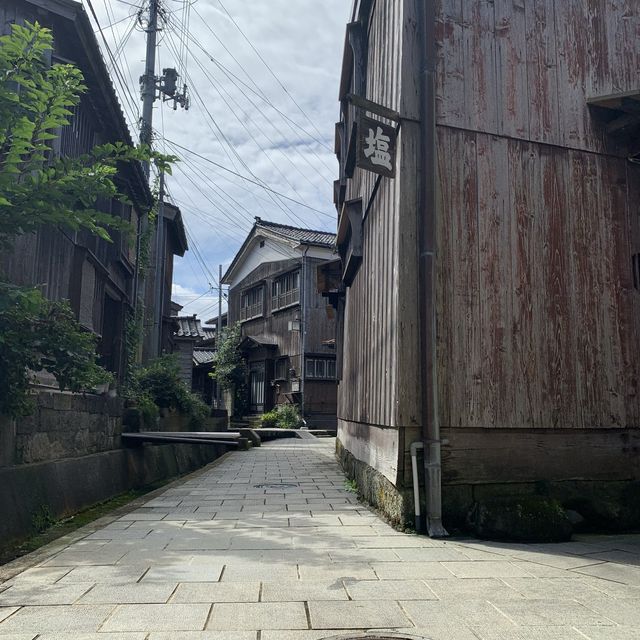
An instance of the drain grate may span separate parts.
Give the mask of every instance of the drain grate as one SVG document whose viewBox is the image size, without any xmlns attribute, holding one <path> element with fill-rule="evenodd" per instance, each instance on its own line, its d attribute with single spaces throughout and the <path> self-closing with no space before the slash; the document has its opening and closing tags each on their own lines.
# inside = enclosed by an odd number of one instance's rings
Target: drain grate
<svg viewBox="0 0 640 640">
<path fill-rule="evenodd" d="M 299 484 L 281 483 L 264 483 L 262 484 L 258 484 L 254 485 L 254 488 L 275 489 L 283 489 L 298 488 Z"/>
</svg>

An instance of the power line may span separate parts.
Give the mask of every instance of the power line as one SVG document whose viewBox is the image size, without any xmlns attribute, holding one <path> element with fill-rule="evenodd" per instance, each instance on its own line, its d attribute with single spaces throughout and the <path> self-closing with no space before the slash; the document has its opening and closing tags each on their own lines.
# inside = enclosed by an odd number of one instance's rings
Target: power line
<svg viewBox="0 0 640 640">
<path fill-rule="evenodd" d="M 271 119 L 267 116 L 259 105 L 248 96 L 246 92 L 232 80 L 231 81 L 234 85 L 251 105 L 277 133 L 281 137 L 286 140 L 286 136 Z M 318 185 L 313 182 L 291 158 L 290 156 L 281 149 L 279 149 L 281 155 L 311 186 L 320 191 Z M 195 61 L 215 89 L 219 94 L 223 87 L 222 83 L 218 89 L 217 79 L 212 77 L 206 69 L 194 55 Z M 313 166 L 307 157 L 300 152 L 296 146 L 289 145 L 288 148 L 294 152 L 316 172 L 318 168 Z M 236 115 L 235 117 L 245 129 L 274 166 L 274 162 L 249 131 L 245 123 Z M 226 92 L 229 98 L 237 105 L 238 109 L 247 120 L 251 119 L 251 116 L 241 108 L 229 92 Z M 261 132 L 273 148 L 278 148 L 278 144 L 268 135 L 265 130 L 261 126 Z M 320 174 L 318 175 L 329 184 L 333 183 Z M 293 186 L 289 183 L 293 190 L 300 195 Z M 277 170 L 283 175 L 277 166 Z"/>
<path fill-rule="evenodd" d="M 254 45 L 228 11 L 222 2 L 222 0 L 218 0 L 218 2 L 228 17 L 255 53 L 259 59 L 264 65 L 283 90 L 302 114 L 315 130 L 322 138 L 322 134 L 315 125 L 311 119 L 290 93 Z"/>
<path fill-rule="evenodd" d="M 256 181 L 263 182 L 260 178 L 253 173 L 247 164 L 238 153 L 237 149 L 231 145 L 226 136 L 222 131 L 216 122 L 211 113 L 205 104 L 193 82 L 189 80 L 196 97 L 222 136 L 235 156 L 248 173 L 254 177 Z M 291 220 L 295 222 L 296 215 L 286 204 L 277 201 L 275 196 L 270 194 L 271 198 L 274 202 Z M 170 35 L 167 41 L 173 43 Z M 175 45 L 173 45 L 174 51 L 175 54 Z"/>
<path fill-rule="evenodd" d="M 106 52 L 113 64 L 113 69 L 117 80 L 123 92 L 123 96 L 129 107 L 134 115 L 132 122 L 136 123 L 136 117 L 137 105 L 131 94 L 130 90 L 115 60 L 112 52 L 99 21 L 95 10 L 91 0 L 86 0 L 88 6 L 92 15 L 106 49 Z M 125 107 L 124 102 L 122 107 Z M 131 119 L 131 114 L 128 115 Z"/>
<path fill-rule="evenodd" d="M 228 168 L 178 143 L 167 139 L 168 142 L 176 147 L 201 159 L 206 162 L 259 187 L 267 191 L 275 194 L 298 205 L 313 211 L 331 219 L 334 220 L 335 216 L 327 213 L 283 194 L 261 183 L 251 179 Z"/>
<path fill-rule="evenodd" d="M 188 33 L 189 38 L 202 52 L 208 59 L 216 65 L 239 90 L 241 90 L 236 83 L 237 82 L 263 101 L 284 119 L 291 129 L 297 128 L 308 137 L 330 152 L 334 152 L 324 141 L 316 137 L 298 123 L 277 107 L 251 77 L 246 69 L 233 55 L 216 34 L 200 13 L 194 8 L 194 12 L 198 15 L 205 26 L 221 44 L 248 78 L 255 88 L 250 86 L 214 57 L 209 52 L 198 40 L 192 33 Z M 312 151 L 328 170 L 333 172 L 332 168 L 325 164 L 321 157 Z"/>
</svg>

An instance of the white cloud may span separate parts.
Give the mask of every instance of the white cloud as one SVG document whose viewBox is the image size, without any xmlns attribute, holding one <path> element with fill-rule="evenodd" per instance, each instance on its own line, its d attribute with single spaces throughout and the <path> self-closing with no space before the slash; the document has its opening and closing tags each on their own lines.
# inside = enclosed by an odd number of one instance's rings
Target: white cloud
<svg viewBox="0 0 640 640">
<path fill-rule="evenodd" d="M 279 198 L 207 162 L 185 153 L 168 183 L 169 192 L 182 209 L 189 236 L 190 251 L 175 262 L 176 298 L 203 294 L 218 277 L 218 263 L 228 265 L 257 216 L 279 222 L 329 230 L 335 229 L 335 210 L 332 203 L 332 183 L 337 173 L 333 149 L 334 124 L 338 116 L 337 96 L 345 28 L 351 3 L 344 0 L 222 0 L 223 4 L 289 92 L 284 91 L 221 8 L 218 0 L 199 0 L 192 4 L 187 72 L 191 79 L 192 105 L 188 112 L 172 110 L 167 104 L 154 108 L 154 128 L 170 139 L 232 170 L 258 181 L 262 180 L 273 189 L 328 214 L 324 216 L 288 200 Z M 129 4 L 110 0 L 92 0 L 113 51 L 134 25 L 136 9 Z M 183 5 L 182 0 L 164 0 L 163 4 L 173 17 L 160 35 L 158 70 L 172 65 L 181 70 L 179 23 Z M 137 82 L 143 68 L 145 36 L 139 24 L 131 32 L 119 62 L 136 105 L 140 105 Z M 199 300 L 186 308 L 209 312 Z M 225 74 L 210 58 L 225 66 L 235 77 Z M 106 26 L 129 15 L 133 17 L 110 28 Z M 313 125 L 306 120 L 293 100 L 309 115 Z M 211 308 L 214 299 L 203 298 Z"/>
</svg>

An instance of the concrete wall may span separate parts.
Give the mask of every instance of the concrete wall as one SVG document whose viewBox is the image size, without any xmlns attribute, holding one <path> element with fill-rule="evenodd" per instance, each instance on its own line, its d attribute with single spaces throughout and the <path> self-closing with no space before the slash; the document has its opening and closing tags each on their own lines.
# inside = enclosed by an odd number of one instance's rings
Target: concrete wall
<svg viewBox="0 0 640 640">
<path fill-rule="evenodd" d="M 92 505 L 132 489 L 141 487 L 192 471 L 214 460 L 228 450 L 223 446 L 178 444 L 164 445 L 122 446 L 122 400 L 103 396 L 42 392 L 35 396 L 35 410 L 32 416 L 16 420 L 0 417 L 0 546 L 34 533 L 34 519 L 44 513 L 55 519 L 66 517 Z"/>
</svg>

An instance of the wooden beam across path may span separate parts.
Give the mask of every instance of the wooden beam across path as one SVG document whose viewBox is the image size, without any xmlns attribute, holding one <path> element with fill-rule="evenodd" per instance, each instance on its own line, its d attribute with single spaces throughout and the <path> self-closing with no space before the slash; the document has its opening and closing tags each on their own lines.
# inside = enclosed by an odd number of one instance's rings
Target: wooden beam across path
<svg viewBox="0 0 640 640">
<path fill-rule="evenodd" d="M 138 443 L 148 442 L 161 444 L 164 443 L 176 443 L 218 445 L 237 447 L 241 445 L 247 446 L 247 440 L 238 434 L 233 438 L 226 437 L 230 434 L 224 434 L 225 437 L 218 437 L 223 434 L 219 434 L 208 432 L 141 432 L 137 433 L 123 433 L 121 437 L 125 442 Z"/>
</svg>

